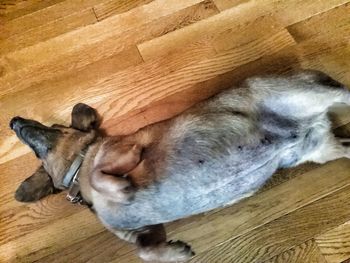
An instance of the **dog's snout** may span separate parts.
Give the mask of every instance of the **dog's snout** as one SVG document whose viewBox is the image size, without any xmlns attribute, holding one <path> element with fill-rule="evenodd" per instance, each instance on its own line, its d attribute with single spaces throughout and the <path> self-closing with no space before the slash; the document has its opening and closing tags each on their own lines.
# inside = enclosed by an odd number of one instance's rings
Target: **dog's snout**
<svg viewBox="0 0 350 263">
<path fill-rule="evenodd" d="M 18 116 L 17 116 L 11 119 L 10 124 L 9 124 L 11 129 L 15 129 L 18 124 L 18 122 L 19 122 L 24 119 Z"/>
</svg>

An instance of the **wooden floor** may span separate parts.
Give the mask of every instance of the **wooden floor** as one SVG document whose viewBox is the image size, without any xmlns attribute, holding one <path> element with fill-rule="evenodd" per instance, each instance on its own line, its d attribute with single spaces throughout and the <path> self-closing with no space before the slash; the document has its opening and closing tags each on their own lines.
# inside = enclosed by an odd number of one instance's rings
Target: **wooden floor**
<svg viewBox="0 0 350 263">
<path fill-rule="evenodd" d="M 88 209 L 69 204 L 62 194 L 51 196 L 36 204 L 24 205 L 15 201 L 13 195 L 18 184 L 33 172 L 39 163 L 28 148 L 22 145 L 8 127 L 10 118 L 17 115 L 42 121 L 46 123 L 68 123 L 72 106 L 78 102 L 85 102 L 97 108 L 104 118 L 103 128 L 110 134 L 126 134 L 146 125 L 177 114 L 193 104 L 251 75 L 259 73 L 283 73 L 299 67 L 322 70 L 350 87 L 350 0 L 344 0 L 79 0 L 0 0 L 0 248 L 0 262 L 106 262 L 123 263 L 142 262 L 135 256 L 134 247 L 121 241 L 105 230 Z M 313 164 L 279 172 L 258 194 L 231 207 L 168 224 L 167 229 L 171 239 L 180 239 L 190 243 L 197 254 L 191 262 L 229 262 L 236 263 L 269 262 L 332 263 L 347 262 L 350 257 L 350 160 L 341 159 L 321 166 Z M 338 109 L 333 116 L 336 132 L 350 135 L 350 110 Z"/>
</svg>

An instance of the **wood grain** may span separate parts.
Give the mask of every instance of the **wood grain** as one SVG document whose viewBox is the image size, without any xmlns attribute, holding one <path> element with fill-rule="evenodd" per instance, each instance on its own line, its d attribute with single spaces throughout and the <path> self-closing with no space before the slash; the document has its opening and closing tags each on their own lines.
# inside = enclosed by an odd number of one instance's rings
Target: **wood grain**
<svg viewBox="0 0 350 263">
<path fill-rule="evenodd" d="M 322 13 L 318 15 L 294 24 L 288 27 L 287 26 L 288 30 L 298 43 L 319 35 L 328 35 L 326 36 L 335 35 L 339 35 L 339 31 L 342 32 L 342 35 L 345 36 L 350 32 L 350 26 L 349 28 L 350 19 L 349 15 L 350 9 L 350 4 L 348 3 L 330 10 L 330 11 Z M 327 19 L 327 23 L 323 26 L 320 27 L 320 24 Z"/>
<path fill-rule="evenodd" d="M 188 27 L 159 38 L 153 39 L 145 43 L 138 45 L 142 57 L 146 60 L 155 56 L 165 55 L 175 50 L 181 50 L 181 47 L 186 46 L 195 39 L 197 42 L 210 41 L 222 32 L 221 35 L 229 39 L 232 39 L 232 43 L 240 43 L 240 38 L 244 37 L 246 39 L 243 42 L 252 37 L 252 35 L 260 34 L 276 30 L 280 25 L 287 26 L 298 22 L 312 16 L 317 12 L 321 12 L 325 9 L 330 8 L 327 4 L 318 6 L 319 10 L 314 7 L 310 1 L 303 1 L 304 8 L 302 12 L 291 15 L 289 5 L 293 6 L 294 2 L 302 3 L 299 1 L 281 1 L 274 5 L 270 5 L 268 1 L 249 1 L 244 4 L 238 5 L 237 8 L 228 9 L 217 15 Z M 271 12 L 275 21 L 279 21 L 274 23 L 266 23 L 263 18 L 266 17 L 271 20 Z M 333 1 L 331 8 L 337 3 L 340 5 L 348 1 Z M 250 25 L 252 22 L 254 31 L 245 29 L 245 27 Z M 254 23 L 262 26 L 260 30 Z M 300 19 L 295 19 L 296 15 L 300 16 Z M 264 27 L 269 27 L 269 30 L 264 30 Z M 233 36 L 238 35 L 238 40 Z M 230 48 L 230 44 L 225 48 Z M 230 43 L 228 40 L 226 43 Z M 225 46 L 224 42 L 222 45 Z"/>
<path fill-rule="evenodd" d="M 23 261 L 25 260 L 31 262 L 43 257 L 57 250 L 71 245 L 97 233 L 104 231 L 103 226 L 99 223 L 98 223 L 96 218 L 89 210 L 84 210 L 84 211 L 56 220 L 48 226 L 45 226 L 32 232 L 17 238 L 0 246 L 0 257 L 4 262 Z M 36 249 L 33 251 L 33 246 Z M 53 228 L 57 230 L 52 231 Z"/>
<path fill-rule="evenodd" d="M 82 28 L 76 31 L 70 32 L 67 33 L 58 38 L 54 38 L 30 47 L 14 52 L 8 54 L 1 59 L 0 60 L 0 65 L 6 69 L 16 70 L 30 65 L 42 63 L 45 61 L 51 61 L 61 55 L 75 51 L 95 43 L 100 43 L 107 38 L 109 38 L 133 29 L 139 26 L 150 22 L 160 17 L 165 16 L 200 2 L 200 0 L 188 0 L 172 1 L 166 4 L 162 1 L 156 0 L 147 5 L 141 6 L 124 13 L 114 16 L 107 20 L 102 21 L 91 26 Z M 111 50 L 105 50 L 110 53 L 115 49 Z M 83 38 L 89 41 L 82 41 Z M 147 12 L 147 16 L 143 15 Z"/>
<path fill-rule="evenodd" d="M 0 167 L 2 183 L 0 187 L 0 211 L 2 212 L 6 210 L 11 208 L 15 208 L 21 204 L 15 201 L 14 197 L 14 193 L 20 183 L 21 182 L 32 174 L 40 164 L 40 161 L 36 160 L 35 156 L 31 154 L 26 154 L 12 161 L 0 164 Z M 28 174 L 25 173 L 28 172 Z"/>
<path fill-rule="evenodd" d="M 333 228 L 347 221 L 350 215 L 350 200 L 349 202 L 350 186 L 345 188 L 295 211 L 279 218 L 261 227 L 254 229 L 246 234 L 234 239 L 225 241 L 220 245 L 208 250 L 209 251 L 197 255 L 191 262 L 257 262 L 266 260 L 283 252 L 298 244 L 305 242 L 313 237 Z M 327 207 L 327 209 L 322 208 Z"/>
<path fill-rule="evenodd" d="M 39 57 L 35 61 L 29 60 L 25 63 L 20 65 L 12 59 L 7 58 L 9 55 L 3 59 L 2 68 L 0 63 L 0 76 L 4 75 L 0 80 L 1 87 L 0 94 L 6 94 L 23 89 L 41 81 L 56 77 L 63 73 L 68 71 L 79 70 L 80 68 L 97 61 L 100 61 L 129 49 L 134 45 L 140 42 L 165 34 L 190 23 L 215 13 L 215 9 L 210 8 L 207 2 L 200 2 L 200 3 L 178 11 L 174 10 L 174 13 L 167 15 L 160 21 L 156 19 L 149 22 L 143 21 L 146 24 L 138 24 L 134 30 L 129 30 L 107 37 L 101 41 L 90 43 L 83 42 L 83 46 L 79 45 L 75 46 L 76 50 L 71 52 L 65 53 L 65 49 L 61 52 L 55 50 L 56 54 L 58 55 L 47 61 L 47 56 L 41 56 L 42 48 L 36 49 L 35 46 L 26 50 L 24 54 L 26 54 L 34 52 L 33 56 Z M 58 46 L 54 43 L 50 44 L 44 48 L 50 48 Z M 79 29 L 74 38 L 79 37 Z M 19 59 L 22 59 L 21 51 Z M 17 57 L 15 53 L 11 55 Z M 90 56 L 85 56 L 87 52 Z M 127 15 L 125 19 L 129 19 Z"/>
<path fill-rule="evenodd" d="M 342 262 L 345 260 L 350 258 L 350 222 L 346 222 L 346 223 L 328 231 L 320 235 L 315 238 L 317 244 L 320 250 L 326 259 L 330 263 L 335 263 Z"/>
<path fill-rule="evenodd" d="M 41 263 L 52 262 L 62 262 L 63 258 L 66 262 L 70 262 L 81 263 L 87 262 L 100 263 L 102 258 L 104 262 L 116 262 L 143 263 L 137 256 L 134 246 L 131 245 L 119 240 L 111 233 L 107 231 L 102 231 L 104 232 L 99 233 L 74 244 L 73 244 L 66 248 L 42 258 L 35 262 Z"/>
<path fill-rule="evenodd" d="M 2 1 L 0 4 L 0 17 L 2 22 L 6 22 L 14 19 L 37 11 L 56 4 L 65 0 L 34 0 L 30 1 L 22 0 L 24 1 L 12 0 L 8 0 L 6 1 Z"/>
<path fill-rule="evenodd" d="M 26 31 L 23 33 L 14 34 L 3 39 L 0 49 L 0 54 L 5 54 L 18 49 L 24 48 L 57 36 L 81 27 L 91 24 L 95 23 L 97 21 L 94 13 L 92 9 L 87 9 L 70 15 L 69 15 L 53 21 L 50 23 L 45 23 L 30 30 Z"/>
<path fill-rule="evenodd" d="M 122 0 L 120 1 L 109 1 L 98 4 L 96 4 L 93 8 L 94 11 L 98 20 L 99 21 L 103 21 L 102 20 L 112 16 L 118 14 L 125 12 L 139 6 L 144 5 L 149 3 L 154 0 Z"/>
<path fill-rule="evenodd" d="M 301 67 L 321 70 L 350 87 L 350 41 L 349 0 L 320 1 L 304 0 L 277 1 L 273 0 L 179 0 L 175 1 L 151 0 L 111 1 L 107 0 L 7 0 L 0 2 L 0 262 L 106 262 L 123 263 L 142 262 L 137 256 L 134 246 L 119 240 L 105 229 L 88 209 L 71 205 L 65 201 L 65 192 L 50 196 L 34 204 L 23 204 L 14 200 L 13 195 L 20 182 L 33 173 L 40 163 L 25 145 L 20 143 L 8 126 L 9 120 L 17 115 L 38 120 L 46 124 L 59 123 L 69 125 L 70 113 L 74 103 L 84 102 L 96 107 L 103 118 L 102 128 L 109 134 L 127 134 L 147 125 L 176 115 L 198 102 L 239 83 L 247 77 L 258 74 L 284 74 Z M 349 161 L 342 159 L 324 165 L 308 164 L 294 168 L 278 171 L 257 194 L 237 204 L 167 224 L 169 238 L 189 242 L 198 254 L 191 262 L 232 262 L 236 263 L 273 262 L 345 262 L 350 258 L 349 241 L 350 204 Z M 350 137 L 350 108 L 335 107 L 331 116 L 336 135 Z"/>
<path fill-rule="evenodd" d="M 145 42 L 138 45 L 138 47 L 142 56 L 145 61 L 152 59 L 157 56 L 164 56 L 172 52 L 178 52 L 189 46 L 194 48 L 203 45 L 212 45 L 216 38 L 220 38 L 224 33 L 226 31 L 230 30 L 237 32 L 242 27 L 248 27 L 262 14 L 254 12 L 250 13 L 248 8 L 245 10 L 239 10 L 231 9 L 194 24 L 163 36 Z"/>
<path fill-rule="evenodd" d="M 47 23 L 51 24 L 58 20 L 64 19 L 64 17 L 71 16 L 76 16 L 79 12 L 83 12 L 89 9 L 91 10 L 94 5 L 102 2 L 98 0 L 81 0 L 77 1 L 71 0 L 66 0 L 64 1 L 57 1 L 57 4 L 50 5 L 35 11 L 11 20 L 5 23 L 5 26 L 0 29 L 0 38 L 6 38 L 10 36 L 23 33 L 34 29 L 43 25 Z M 77 18 L 77 23 L 79 20 Z M 32 1 L 28 1 L 29 3 Z"/>
<path fill-rule="evenodd" d="M 265 263 L 320 263 L 325 263 L 329 262 L 324 257 L 319 250 L 314 240 L 310 240 L 289 250 L 284 252 L 281 254 L 269 260 L 264 262 Z"/>
<path fill-rule="evenodd" d="M 257 8 L 266 10 L 267 13 L 270 13 L 281 21 L 283 21 L 283 24 L 287 26 L 307 19 L 318 14 L 325 12 L 334 8 L 341 5 L 350 2 L 347 0 L 324 1 L 320 1 L 316 4 L 311 0 L 298 0 L 282 1 L 278 1 L 273 4 L 269 1 L 262 0 L 258 0 L 253 2 Z M 241 9 L 252 3 L 248 0 L 214 0 L 214 2 L 221 12 L 222 11 L 233 8 Z M 297 6 L 299 8 L 294 8 Z"/>
</svg>

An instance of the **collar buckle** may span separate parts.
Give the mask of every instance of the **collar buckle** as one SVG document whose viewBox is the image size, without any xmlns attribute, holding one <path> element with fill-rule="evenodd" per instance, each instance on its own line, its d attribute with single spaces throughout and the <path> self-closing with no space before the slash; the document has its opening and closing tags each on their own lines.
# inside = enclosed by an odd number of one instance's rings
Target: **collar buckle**
<svg viewBox="0 0 350 263">
<path fill-rule="evenodd" d="M 80 202 L 82 199 L 80 193 L 79 179 L 77 175 L 78 174 L 77 172 L 72 181 L 72 182 L 71 186 L 67 194 L 66 199 L 70 202 L 75 204 L 76 203 Z"/>
</svg>

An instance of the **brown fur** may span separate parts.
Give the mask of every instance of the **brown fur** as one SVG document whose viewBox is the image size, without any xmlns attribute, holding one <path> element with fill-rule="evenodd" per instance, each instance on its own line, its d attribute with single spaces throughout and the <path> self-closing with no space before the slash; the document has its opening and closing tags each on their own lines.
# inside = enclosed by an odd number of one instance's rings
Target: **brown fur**
<svg viewBox="0 0 350 263">
<path fill-rule="evenodd" d="M 92 130 L 88 133 L 82 132 L 81 131 L 65 127 L 61 127 L 60 129 L 63 135 L 60 139 L 55 147 L 47 156 L 43 161 L 43 165 L 46 171 L 51 175 L 55 188 L 62 189 L 61 183 L 64 175 L 74 159 L 78 153 L 88 145 L 94 141 L 97 135 L 96 131 Z"/>
<path fill-rule="evenodd" d="M 34 174 L 21 183 L 20 187 L 17 190 L 15 194 L 15 200 L 22 202 L 30 202 L 38 200 L 47 195 L 57 192 L 57 191 L 53 186 L 52 180 L 45 170 L 43 166 L 40 166 Z"/>
<path fill-rule="evenodd" d="M 64 175 L 74 159 L 80 151 L 89 145 L 89 149 L 85 155 L 84 161 L 79 172 L 81 192 L 84 198 L 87 202 L 91 202 L 91 192 L 93 189 L 110 198 L 116 201 L 124 202 L 132 197 L 132 190 L 142 187 L 146 187 L 156 180 L 156 175 L 160 174 L 163 167 L 158 164 L 163 163 L 163 153 L 166 146 L 166 142 L 160 141 L 161 135 L 170 125 L 169 121 L 165 121 L 154 125 L 149 126 L 129 136 L 113 137 L 100 137 L 95 130 L 89 130 L 86 132 L 61 126 L 55 126 L 55 128 L 60 129 L 63 135 L 56 146 L 43 161 L 43 165 L 48 173 L 51 175 L 54 187 L 58 189 L 62 189 L 61 183 Z M 107 185 L 112 185 L 111 190 L 106 188 Z M 123 162 L 122 156 L 127 157 Z"/>
<path fill-rule="evenodd" d="M 157 179 L 155 175 L 161 174 L 154 169 L 162 169 L 161 162 L 163 157 L 161 148 L 167 147 L 159 139 L 162 132 L 170 125 L 166 122 L 162 122 L 145 128 L 129 136 L 117 137 L 109 137 L 105 138 L 99 143 L 98 150 L 94 151 L 95 154 L 87 155 L 84 162 L 93 163 L 93 166 L 80 173 L 81 179 L 86 175 L 92 174 L 89 178 L 89 183 L 86 179 L 82 179 L 84 182 L 81 187 L 86 196 L 90 196 L 90 193 L 86 193 L 93 189 L 99 192 L 107 198 L 118 202 L 126 202 L 132 197 L 132 193 L 134 188 L 146 187 L 151 184 Z"/>
</svg>

